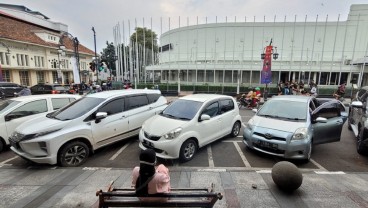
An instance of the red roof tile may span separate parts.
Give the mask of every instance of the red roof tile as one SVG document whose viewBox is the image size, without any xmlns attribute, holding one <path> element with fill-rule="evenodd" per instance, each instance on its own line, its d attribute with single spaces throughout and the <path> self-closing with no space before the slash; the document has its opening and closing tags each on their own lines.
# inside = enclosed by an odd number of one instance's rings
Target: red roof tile
<svg viewBox="0 0 368 208">
<path fill-rule="evenodd" d="M 0 38 L 9 39 L 19 41 L 36 44 L 46 46 L 58 48 L 58 44 L 47 42 L 43 40 L 34 33 L 37 32 L 42 32 L 42 31 L 54 33 L 56 35 L 60 37 L 62 32 L 54 30 L 33 24 L 29 22 L 22 20 L 10 15 L 0 11 Z M 72 39 L 64 35 L 63 41 L 65 46 L 68 50 L 74 50 Z M 94 56 L 94 51 L 91 50 L 80 44 L 78 48 L 80 53 L 86 53 Z"/>
</svg>

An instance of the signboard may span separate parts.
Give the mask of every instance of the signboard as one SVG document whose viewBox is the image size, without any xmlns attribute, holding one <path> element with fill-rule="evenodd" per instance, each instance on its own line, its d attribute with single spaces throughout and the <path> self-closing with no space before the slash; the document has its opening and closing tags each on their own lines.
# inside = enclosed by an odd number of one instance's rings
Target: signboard
<svg viewBox="0 0 368 208">
<path fill-rule="evenodd" d="M 69 60 L 71 60 L 71 62 L 73 70 L 73 74 L 74 84 L 78 84 L 82 83 L 80 81 L 79 70 L 77 66 L 77 63 L 75 57 L 73 57 Z"/>
<path fill-rule="evenodd" d="M 272 82 L 271 62 L 272 58 L 272 50 L 273 46 L 267 46 L 266 48 L 264 61 L 263 63 L 263 67 L 261 73 L 261 83 L 264 84 L 268 84 Z"/>
</svg>

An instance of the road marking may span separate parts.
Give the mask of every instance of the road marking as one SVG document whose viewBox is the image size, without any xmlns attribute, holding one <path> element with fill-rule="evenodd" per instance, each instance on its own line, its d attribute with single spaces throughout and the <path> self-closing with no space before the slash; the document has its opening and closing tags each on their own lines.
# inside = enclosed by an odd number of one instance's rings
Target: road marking
<svg viewBox="0 0 368 208">
<path fill-rule="evenodd" d="M 16 157 L 13 157 L 0 163 L 0 165 L 7 165 L 4 163 L 6 163 L 15 159 L 19 158 L 19 156 L 14 156 Z"/>
<path fill-rule="evenodd" d="M 320 169 L 323 170 L 327 170 L 325 168 L 318 163 L 312 159 L 310 159 L 310 163 L 311 162 Z"/>
<path fill-rule="evenodd" d="M 212 152 L 211 146 L 209 145 L 208 144 L 207 151 L 208 155 L 209 167 L 215 167 L 214 164 Z"/>
<path fill-rule="evenodd" d="M 118 157 L 124 149 L 130 145 L 130 142 L 127 143 L 114 154 L 109 160 L 113 160 L 117 158 L 115 157 Z"/>
<path fill-rule="evenodd" d="M 330 175 L 337 174 L 335 175 L 347 174 L 345 172 L 341 171 L 331 171 L 333 172 L 327 171 L 313 171 L 317 174 L 326 174 Z"/>
<path fill-rule="evenodd" d="M 239 146 L 237 141 L 234 141 L 233 143 L 239 154 L 243 162 L 246 167 L 251 167 L 250 163 L 249 163 L 241 150 L 240 146 Z"/>
<path fill-rule="evenodd" d="M 223 169 L 219 168 L 217 169 L 199 169 L 196 171 L 201 172 L 226 172 L 226 170 L 224 167 Z"/>
</svg>

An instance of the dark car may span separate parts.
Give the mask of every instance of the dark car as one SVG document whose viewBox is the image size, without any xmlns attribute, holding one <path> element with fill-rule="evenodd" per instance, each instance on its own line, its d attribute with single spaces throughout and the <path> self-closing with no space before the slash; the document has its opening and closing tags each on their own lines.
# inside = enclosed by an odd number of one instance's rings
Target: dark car
<svg viewBox="0 0 368 208">
<path fill-rule="evenodd" d="M 360 89 L 357 93 L 354 99 L 352 99 L 349 107 L 348 128 L 350 130 L 352 130 L 357 139 L 357 152 L 360 154 L 367 155 L 368 153 L 368 121 L 367 119 L 368 115 L 367 111 L 368 103 L 368 86 L 365 86 Z"/>
<path fill-rule="evenodd" d="M 17 93 L 21 91 L 23 88 L 24 87 L 15 83 L 7 82 L 0 82 L 0 97 L 2 98 L 11 97 L 15 97 Z"/>
<path fill-rule="evenodd" d="M 31 92 L 33 95 L 36 94 L 71 94 L 70 89 L 70 87 L 65 85 L 57 84 L 38 84 L 36 85 L 35 85 L 30 88 Z"/>
</svg>

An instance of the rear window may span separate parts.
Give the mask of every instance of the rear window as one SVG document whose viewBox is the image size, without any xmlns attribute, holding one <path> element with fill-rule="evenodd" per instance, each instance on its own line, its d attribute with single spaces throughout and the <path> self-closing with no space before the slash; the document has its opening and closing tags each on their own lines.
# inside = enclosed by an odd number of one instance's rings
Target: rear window
<svg viewBox="0 0 368 208">
<path fill-rule="evenodd" d="M 147 94 L 148 100 L 149 100 L 149 104 L 153 103 L 157 101 L 161 95 L 159 94 Z"/>
<path fill-rule="evenodd" d="M 67 90 L 70 89 L 64 86 L 55 86 L 55 90 Z"/>
</svg>

